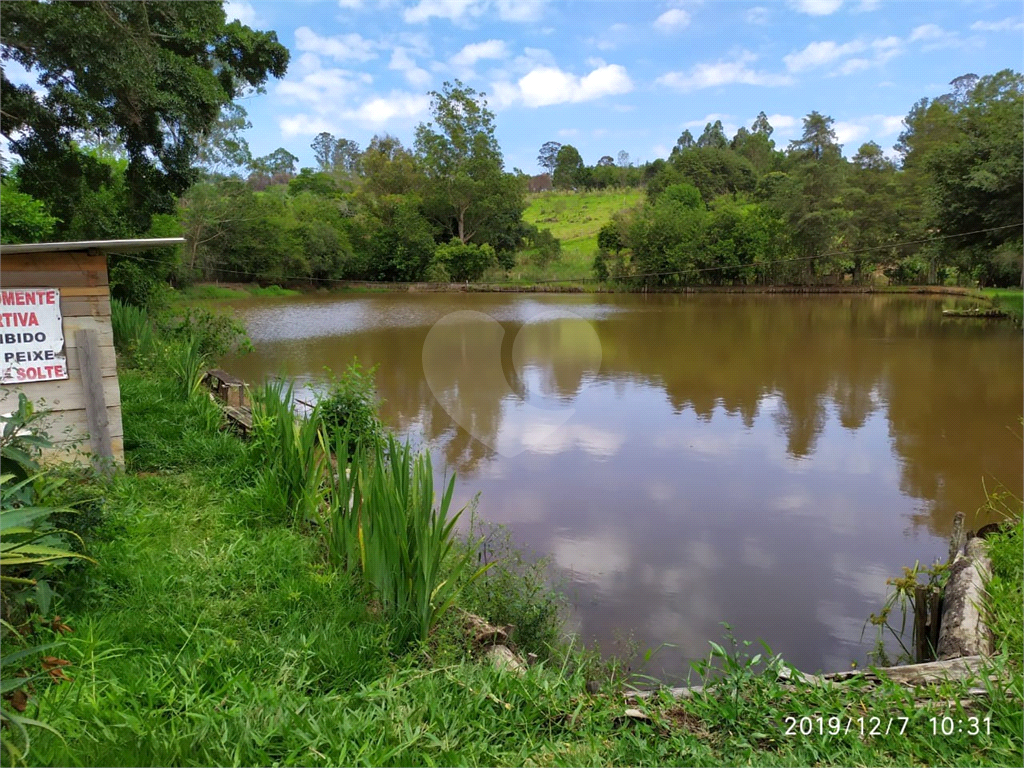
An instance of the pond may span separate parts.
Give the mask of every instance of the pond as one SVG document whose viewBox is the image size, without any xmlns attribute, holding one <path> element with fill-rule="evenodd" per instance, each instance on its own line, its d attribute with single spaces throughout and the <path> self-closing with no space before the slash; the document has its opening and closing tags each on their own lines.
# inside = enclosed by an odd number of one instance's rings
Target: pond
<svg viewBox="0 0 1024 768">
<path fill-rule="evenodd" d="M 384 293 L 232 301 L 257 350 L 222 363 L 251 384 L 280 373 L 308 383 L 327 367 L 340 372 L 353 358 L 375 367 L 384 420 L 402 435 L 432 450 L 438 470 L 457 471 L 456 501 L 462 506 L 479 493 L 478 515 L 508 527 L 517 543 L 552 561 L 553 573 L 569 603 L 569 629 L 605 653 L 661 648 L 641 671 L 662 678 L 678 678 L 730 625 L 737 638 L 761 639 L 802 669 L 844 669 L 871 651 L 875 628 L 863 625 L 886 597 L 886 580 L 908 566 L 944 558 L 954 513 L 963 510 L 974 528 L 989 520 L 975 517 L 987 487 L 1022 493 L 1022 345 L 1020 332 L 1007 322 L 943 319 L 949 297 L 874 295 L 613 295 Z"/>
</svg>

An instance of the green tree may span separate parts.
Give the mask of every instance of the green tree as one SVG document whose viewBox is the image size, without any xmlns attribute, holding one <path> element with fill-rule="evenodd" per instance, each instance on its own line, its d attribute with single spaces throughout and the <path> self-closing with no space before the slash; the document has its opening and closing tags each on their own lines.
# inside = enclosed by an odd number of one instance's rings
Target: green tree
<svg viewBox="0 0 1024 768">
<path fill-rule="evenodd" d="M 861 146 L 853 158 L 843 201 L 847 211 L 843 244 L 850 253 L 846 258 L 852 265 L 853 283 L 863 282 L 865 272 L 875 264 L 889 264 L 896 258 L 895 248 L 885 249 L 887 245 L 891 246 L 900 239 L 900 220 L 897 196 L 898 191 L 896 165 L 885 156 L 881 147 L 876 142 L 867 142 Z"/>
<path fill-rule="evenodd" d="M 289 54 L 273 32 L 258 32 L 236 21 L 228 23 L 220 2 L 119 2 L 100 0 L 87 3 L 22 2 L 5 5 L 0 18 L 0 60 L 17 62 L 36 76 L 42 93 L 38 98 L 32 85 L 15 85 L 4 71 L 0 77 L 0 99 L 4 105 L 1 131 L 22 161 L 21 190 L 43 201 L 61 221 L 57 233 L 64 237 L 75 203 L 66 190 L 96 189 L 110 179 L 102 167 L 80 151 L 76 141 L 88 132 L 123 148 L 127 161 L 125 180 L 131 216 L 129 227 L 133 234 L 147 231 L 151 214 L 173 212 L 175 198 L 196 179 L 195 163 L 201 142 L 221 116 L 222 108 L 247 89 L 261 88 L 268 78 L 284 76 Z"/>
<path fill-rule="evenodd" d="M 375 135 L 366 149 L 359 157 L 356 166 L 362 180 L 363 189 L 366 193 L 377 196 L 402 195 L 415 191 L 421 186 L 421 176 L 414 155 L 406 149 L 398 138 L 385 133 L 381 135 Z"/>
<path fill-rule="evenodd" d="M 48 214 L 43 203 L 27 194 L 18 191 L 6 183 L 0 183 L 0 243 L 22 243 L 45 242 L 50 237 L 58 221 Z"/>
<path fill-rule="evenodd" d="M 560 189 L 579 189 L 585 185 L 586 177 L 586 169 L 582 158 L 578 150 L 574 146 L 566 144 L 560 148 L 557 155 L 555 168 L 552 179 L 553 187 Z"/>
<path fill-rule="evenodd" d="M 559 142 L 549 141 L 541 146 L 538 158 L 538 164 L 553 176 L 557 165 L 557 159 L 558 153 L 562 146 Z"/>
<path fill-rule="evenodd" d="M 505 219 L 500 212 L 518 209 L 520 217 L 524 206 L 521 183 L 501 183 L 504 176 L 501 153 L 495 136 L 494 115 L 483 96 L 455 79 L 454 83 L 444 82 L 441 91 L 431 92 L 432 123 L 419 124 L 416 130 L 416 148 L 421 167 L 425 174 L 425 208 L 431 216 L 449 235 L 466 244 L 485 227 L 492 226 L 496 218 Z"/>
<path fill-rule="evenodd" d="M 969 267 L 983 284 L 1018 284 L 1022 277 L 1018 248 L 1003 248 L 1021 241 L 1020 221 L 1024 203 L 1021 180 L 1024 176 L 1024 130 L 1021 123 L 1024 112 L 1024 79 L 1011 69 L 978 79 L 971 76 L 953 81 L 954 89 L 954 137 L 933 150 L 925 160 L 933 201 L 933 224 L 944 234 L 960 234 L 947 245 L 959 261 Z"/>
<path fill-rule="evenodd" d="M 817 275 L 821 266 L 820 255 L 830 250 L 837 244 L 845 216 L 843 200 L 845 163 L 833 127 L 834 120 L 815 111 L 803 119 L 803 135 L 790 143 L 789 158 L 790 164 L 789 183 L 783 188 L 787 194 L 785 204 L 794 240 L 800 257 L 804 259 L 804 277 L 810 279 Z"/>
<path fill-rule="evenodd" d="M 701 135 L 696 142 L 696 147 L 701 148 L 725 149 L 730 145 L 725 135 L 723 126 L 720 120 L 717 120 L 713 123 L 707 123 Z"/>
</svg>

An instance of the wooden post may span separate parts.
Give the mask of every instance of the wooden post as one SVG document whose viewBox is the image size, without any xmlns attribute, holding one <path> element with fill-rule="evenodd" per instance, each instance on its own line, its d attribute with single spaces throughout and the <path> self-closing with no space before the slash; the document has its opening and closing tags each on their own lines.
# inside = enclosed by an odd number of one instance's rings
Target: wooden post
<svg viewBox="0 0 1024 768">
<path fill-rule="evenodd" d="M 914 627 L 915 649 L 915 663 L 921 663 L 926 661 L 928 636 L 927 625 L 927 597 L 926 587 L 920 584 L 915 586 L 914 601 Z"/>
<path fill-rule="evenodd" d="M 948 564 L 952 564 L 955 559 L 958 552 L 964 544 L 964 524 L 965 516 L 963 512 L 957 512 L 954 517 L 953 524 L 953 529 L 950 540 Z"/>
<path fill-rule="evenodd" d="M 942 604 L 941 594 L 937 590 L 933 589 L 930 596 L 929 652 L 929 660 L 934 660 L 936 656 L 940 629 Z"/>
<path fill-rule="evenodd" d="M 86 415 L 94 466 L 101 471 L 108 473 L 113 472 L 113 451 L 101 373 L 99 351 L 96 331 L 92 329 L 81 329 L 76 332 L 76 343 L 78 348 L 82 381 L 85 397 Z"/>
</svg>

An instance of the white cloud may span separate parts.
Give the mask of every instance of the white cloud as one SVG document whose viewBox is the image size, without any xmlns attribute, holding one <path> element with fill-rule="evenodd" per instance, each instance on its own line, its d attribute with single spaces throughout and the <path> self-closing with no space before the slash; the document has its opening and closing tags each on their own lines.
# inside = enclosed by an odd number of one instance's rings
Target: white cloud
<svg viewBox="0 0 1024 768">
<path fill-rule="evenodd" d="M 394 91 L 387 96 L 377 96 L 370 99 L 354 110 L 344 112 L 343 116 L 371 125 L 380 126 L 396 118 L 414 118 L 426 112 L 430 104 L 430 99 L 425 95 L 413 94 Z"/>
<path fill-rule="evenodd" d="M 689 25 L 691 18 L 688 12 L 680 8 L 672 8 L 661 14 L 654 22 L 654 27 L 663 31 L 668 31 L 681 29 Z"/>
<path fill-rule="evenodd" d="M 529 107 L 537 107 L 565 103 L 576 103 L 588 101 L 611 95 L 626 93 L 633 90 L 633 84 L 623 66 L 614 64 L 596 68 L 582 78 L 553 66 L 538 66 L 525 75 L 514 85 L 507 83 L 493 83 L 492 90 L 498 104 L 502 106 L 517 102 Z"/>
<path fill-rule="evenodd" d="M 580 130 L 573 128 L 568 129 L 561 129 L 557 131 L 557 136 L 564 138 L 572 138 L 576 137 L 580 135 Z"/>
<path fill-rule="evenodd" d="M 529 22 L 538 20 L 543 16 L 547 0 L 478 0 L 421 0 L 417 4 L 403 9 L 403 19 L 408 23 L 424 23 L 433 18 L 447 19 L 456 24 L 466 24 L 493 8 L 500 20 L 511 22 Z"/>
<path fill-rule="evenodd" d="M 798 72 L 820 69 L 858 53 L 866 53 L 870 55 L 850 58 L 829 74 L 849 74 L 879 65 L 904 52 L 904 41 L 895 35 L 870 41 L 857 39 L 841 44 L 831 41 L 818 41 L 810 43 L 801 51 L 788 54 L 782 58 L 790 72 Z"/>
<path fill-rule="evenodd" d="M 309 28 L 304 26 L 295 30 L 296 46 L 298 50 L 311 52 L 339 60 L 353 59 L 359 61 L 367 61 L 378 56 L 374 51 L 376 43 L 363 37 L 357 33 L 350 33 L 327 37 L 319 35 Z"/>
<path fill-rule="evenodd" d="M 434 17 L 447 19 L 453 22 L 460 22 L 468 18 L 478 16 L 483 10 L 482 5 L 476 0 L 420 0 L 419 4 L 403 9 L 403 19 L 409 23 L 423 23 Z"/>
<path fill-rule="evenodd" d="M 228 0 L 223 7 L 226 17 L 228 21 L 237 20 L 244 25 L 252 27 L 262 26 L 263 23 L 252 4 L 241 0 Z"/>
<path fill-rule="evenodd" d="M 872 60 L 861 58 L 853 58 L 845 62 L 837 71 L 840 74 L 847 75 L 870 68 L 873 64 Z"/>
<path fill-rule="evenodd" d="M 816 16 L 829 15 L 838 10 L 843 5 L 843 0 L 790 0 L 789 4 L 791 8 L 803 13 Z"/>
<path fill-rule="evenodd" d="M 495 0 L 499 18 L 504 21 L 522 22 L 535 21 L 541 18 L 545 10 L 546 0 Z"/>
<path fill-rule="evenodd" d="M 483 59 L 501 59 L 509 56 L 504 40 L 492 39 L 482 42 L 469 44 L 465 46 L 449 60 L 449 64 L 464 78 L 468 78 L 474 75 L 473 68 L 476 62 Z"/>
<path fill-rule="evenodd" d="M 764 25 L 768 23 L 770 12 L 768 8 L 760 6 L 749 8 L 744 14 L 744 18 L 747 23 L 758 25 Z"/>
<path fill-rule="evenodd" d="M 763 86 L 778 86 L 792 84 L 792 77 L 751 69 L 748 65 L 758 58 L 750 51 L 745 51 L 734 60 L 697 64 L 688 73 L 680 72 L 669 72 L 657 78 L 656 84 L 665 85 L 680 90 L 693 90 L 733 84 L 741 84 Z"/>
<path fill-rule="evenodd" d="M 338 0 L 338 4 L 340 8 L 348 10 L 357 10 L 363 8 L 363 0 Z"/>
<path fill-rule="evenodd" d="M 818 68 L 851 54 L 863 51 L 867 44 L 859 40 L 855 40 L 841 45 L 833 41 L 826 41 L 812 42 L 801 51 L 784 55 L 783 60 L 789 72 L 798 72 Z"/>
<path fill-rule="evenodd" d="M 284 80 L 275 87 L 277 95 L 288 100 L 303 102 L 314 106 L 340 103 L 359 91 L 363 84 L 368 84 L 369 75 L 360 75 L 352 71 L 334 68 L 323 69 L 317 68 L 305 74 L 300 80 Z"/>
<path fill-rule="evenodd" d="M 775 129 L 785 131 L 793 128 L 801 124 L 801 120 L 793 116 L 780 114 L 767 115 L 768 123 Z M 753 119 L 749 122 L 753 123 Z"/>
<path fill-rule="evenodd" d="M 401 71 L 410 84 L 422 87 L 428 85 L 432 76 L 424 69 L 419 67 L 410 55 L 408 49 L 400 46 L 394 49 L 392 55 L 389 65 L 389 69 L 394 70 Z"/>
<path fill-rule="evenodd" d="M 901 115 L 886 116 L 878 116 L 881 122 L 884 135 L 891 135 L 902 131 L 904 126 L 904 117 Z"/>
<path fill-rule="evenodd" d="M 854 10 L 856 12 L 870 12 L 875 10 L 881 5 L 881 0 L 862 0 Z"/>
<path fill-rule="evenodd" d="M 392 121 L 415 118 L 425 113 L 429 107 L 429 97 L 422 95 L 394 91 L 386 96 L 374 96 L 351 109 L 335 110 L 313 114 L 298 114 L 282 117 L 279 122 L 282 135 L 286 138 L 297 136 L 311 136 L 324 131 L 335 133 L 344 131 L 346 125 L 355 122 L 371 128 L 379 128 Z"/>
<path fill-rule="evenodd" d="M 1000 21 L 996 22 L 977 21 L 971 25 L 971 29 L 977 31 L 1007 31 L 1024 29 L 1024 21 L 1018 17 L 1009 17 Z"/>
<path fill-rule="evenodd" d="M 922 43 L 921 50 L 926 51 L 959 46 L 963 43 L 957 33 L 947 31 L 935 24 L 930 23 L 913 28 L 908 41 Z"/>
<path fill-rule="evenodd" d="M 863 137 L 868 133 L 868 127 L 860 123 L 848 121 L 836 121 L 833 125 L 834 132 L 835 130 L 837 142 L 842 145 L 846 145 Z"/>
</svg>

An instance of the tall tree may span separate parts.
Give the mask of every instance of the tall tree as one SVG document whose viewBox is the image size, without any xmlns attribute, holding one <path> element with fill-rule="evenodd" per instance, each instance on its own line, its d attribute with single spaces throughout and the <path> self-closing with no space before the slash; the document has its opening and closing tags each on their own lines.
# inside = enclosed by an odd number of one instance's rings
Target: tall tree
<svg viewBox="0 0 1024 768">
<path fill-rule="evenodd" d="M 440 91 L 431 92 L 431 106 L 432 122 L 419 125 L 416 130 L 416 150 L 427 179 L 430 208 L 436 220 L 463 243 L 468 243 L 482 226 L 506 208 L 522 210 L 521 184 L 505 185 L 500 182 L 504 174 L 501 152 L 495 135 L 494 114 L 488 107 L 484 95 L 456 80 L 444 83 Z"/>
<path fill-rule="evenodd" d="M 678 139 L 672 151 L 673 155 L 695 148 L 696 143 L 689 129 L 685 129 Z"/>
<path fill-rule="evenodd" d="M 701 136 L 697 139 L 696 146 L 700 148 L 726 149 L 730 145 L 725 135 L 723 126 L 720 120 L 717 120 L 713 123 L 707 123 Z"/>
<path fill-rule="evenodd" d="M 834 120 L 813 110 L 803 121 L 803 135 L 790 143 L 789 159 L 792 164 L 789 176 L 792 183 L 786 187 L 790 193 L 786 205 L 793 239 L 805 261 L 804 273 L 807 278 L 813 278 L 817 272 L 821 255 L 836 246 L 846 210 L 843 205 L 844 163 L 833 126 Z"/>
<path fill-rule="evenodd" d="M 830 154 L 836 155 L 841 151 L 841 147 L 837 142 L 833 118 L 821 114 L 816 111 L 812 111 L 803 120 L 803 132 L 801 137 L 790 142 L 790 153 L 805 155 L 814 161 L 820 161 Z"/>
<path fill-rule="evenodd" d="M 756 134 L 761 134 L 769 138 L 774 131 L 774 129 L 771 125 L 764 111 L 760 111 L 758 115 L 755 119 L 752 125 L 751 131 Z"/>
<path fill-rule="evenodd" d="M 0 18 L 0 60 L 17 62 L 37 77 L 38 87 L 13 84 L 4 70 L 0 78 L 0 99 L 3 103 L 2 133 L 22 162 L 25 191 L 46 202 L 62 221 L 70 218 L 76 201 L 66 191 L 86 185 L 95 190 L 110 178 L 101 166 L 78 151 L 76 143 L 88 130 L 123 147 L 129 162 L 125 176 L 133 212 L 132 230 L 145 231 L 151 214 L 173 212 L 174 198 L 198 177 L 194 167 L 201 139 L 219 119 L 223 106 L 247 89 L 260 89 L 269 77 L 283 77 L 290 54 L 273 32 L 258 32 L 236 21 L 228 23 L 220 2 L 119 2 L 99 0 L 87 3 L 27 2 L 5 5 Z"/>
<path fill-rule="evenodd" d="M 566 144 L 560 148 L 556 161 L 556 165 L 552 180 L 554 188 L 567 189 L 581 188 L 585 181 L 585 166 L 578 150 L 574 146 Z"/>
<path fill-rule="evenodd" d="M 891 262 L 895 257 L 895 251 L 891 246 L 901 238 L 896 167 L 876 142 L 867 142 L 861 146 L 853 157 L 847 185 L 843 195 L 846 212 L 843 246 L 850 254 L 846 257 L 852 264 L 852 275 L 854 283 L 861 283 L 872 264 Z"/>
<path fill-rule="evenodd" d="M 1003 70 L 994 75 L 975 79 L 967 92 L 961 78 L 953 81 L 957 99 L 954 120 L 956 138 L 934 149 L 925 160 L 933 202 L 933 225 L 943 233 L 961 235 L 948 243 L 960 263 L 974 271 L 975 277 L 984 283 L 1005 285 L 1018 283 L 1022 279 L 1021 254 L 1021 230 L 1019 226 L 1024 203 L 1021 180 L 1024 176 L 1024 129 L 1021 122 L 1024 111 L 1024 77 L 1011 70 Z"/>
<path fill-rule="evenodd" d="M 336 140 L 332 133 L 326 132 L 320 132 L 313 140 L 311 144 L 314 153 L 314 157 L 318 164 L 320 170 L 326 172 L 332 170 L 333 164 L 333 156 Z"/>
<path fill-rule="evenodd" d="M 559 142 L 549 141 L 541 146 L 538 158 L 538 164 L 553 176 L 557 162 L 557 155 L 562 146 Z"/>
</svg>

